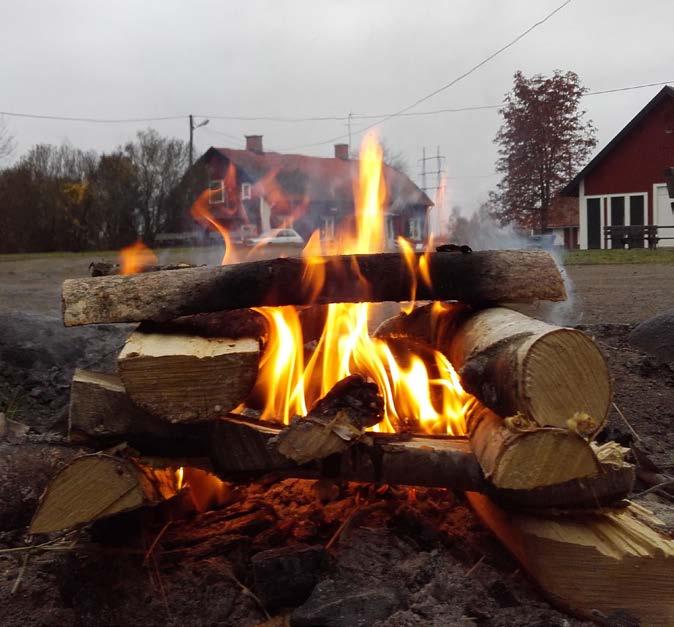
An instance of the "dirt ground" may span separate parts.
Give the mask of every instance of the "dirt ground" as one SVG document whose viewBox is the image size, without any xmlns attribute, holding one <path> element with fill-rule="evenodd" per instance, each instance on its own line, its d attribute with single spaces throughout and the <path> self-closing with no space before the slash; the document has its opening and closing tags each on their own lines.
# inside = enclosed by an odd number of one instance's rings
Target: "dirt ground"
<svg viewBox="0 0 674 627">
<path fill-rule="evenodd" d="M 2 552 L 28 543 L 23 526 L 33 512 L 38 494 L 27 495 L 17 518 L 0 528 L 0 625 L 257 625 L 274 616 L 268 627 L 285 625 L 384 626 L 459 625 L 555 627 L 587 625 L 551 606 L 475 516 L 462 495 L 442 490 L 402 490 L 345 484 L 333 485 L 328 494 L 314 482 L 270 477 L 262 482 L 231 487 L 221 509 L 207 513 L 136 512 L 80 532 L 76 546 L 61 544 L 51 550 L 31 553 Z M 630 426 L 612 409 L 604 437 L 637 447 L 665 472 L 674 470 L 674 365 L 660 363 L 630 346 L 627 337 L 636 322 L 674 307 L 674 265 L 569 266 L 574 289 L 571 306 L 556 312 L 594 337 L 606 356 L 614 383 L 615 400 Z M 0 315 L 19 311 L 52 320 L 60 314 L 59 291 L 63 278 L 87 275 L 88 257 L 72 256 L 0 261 Z M 56 357 L 43 366 L 57 384 L 31 382 L 27 396 L 33 404 L 14 407 L 11 416 L 34 427 L 41 442 L 63 442 L 63 408 L 68 396 L 62 370 L 75 364 L 53 365 Z M 301 547 L 307 561 L 295 565 L 291 580 L 308 582 L 306 588 L 280 600 L 270 600 L 279 589 L 266 590 L 261 565 L 288 546 L 292 552 Z M 651 493 L 641 502 L 667 519 L 674 530 L 671 501 Z M 46 414 L 61 412 L 50 421 L 35 421 L 32 413 L 48 391 L 50 401 L 39 409 Z M 70 359 L 98 359 L 109 350 L 93 354 L 82 351 Z M 623 617 L 609 617 L 603 624 L 636 625 Z M 327 550 L 325 545 L 348 519 L 338 540 Z M 102 328 L 99 332 L 111 346 L 118 338 Z M 40 328 L 40 342 L 50 342 L 49 327 Z M 14 377 L 8 384 L 22 388 L 21 378 Z M 161 261 L 185 260 L 178 255 Z M 649 487 L 639 482 L 637 491 Z"/>
</svg>

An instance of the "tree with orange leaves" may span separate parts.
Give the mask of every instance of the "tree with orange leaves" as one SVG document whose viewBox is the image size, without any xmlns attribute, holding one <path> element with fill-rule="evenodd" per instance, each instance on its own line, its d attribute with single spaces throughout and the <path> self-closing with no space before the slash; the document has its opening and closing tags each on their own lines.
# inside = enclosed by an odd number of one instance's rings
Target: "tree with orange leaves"
<svg viewBox="0 0 674 627">
<path fill-rule="evenodd" d="M 506 95 L 504 107 L 500 111 L 504 121 L 494 140 L 499 147 L 499 158 L 495 166 L 502 178 L 490 200 L 494 207 L 493 215 L 504 224 L 512 223 L 542 231 L 547 228 L 549 203 L 562 186 L 569 181 L 585 162 L 596 144 L 596 130 L 592 122 L 585 120 L 585 111 L 580 109 L 580 99 L 587 90 L 581 85 L 578 75 L 571 71 L 563 73 L 557 69 L 551 77 L 537 75 L 527 78 L 521 71 L 515 72 L 513 90 Z"/>
</svg>

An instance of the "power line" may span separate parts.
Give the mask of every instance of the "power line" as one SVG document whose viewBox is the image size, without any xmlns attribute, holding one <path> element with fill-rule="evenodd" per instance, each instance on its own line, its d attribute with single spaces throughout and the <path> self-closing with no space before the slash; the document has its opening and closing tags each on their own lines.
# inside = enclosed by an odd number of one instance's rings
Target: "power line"
<svg viewBox="0 0 674 627">
<path fill-rule="evenodd" d="M 40 119 L 77 122 L 105 124 L 138 123 L 171 120 L 182 120 L 188 118 L 188 115 L 176 116 L 168 116 L 137 118 L 111 119 L 70 116 L 63 116 L 35 114 L 0 111 L 0 115 L 5 115 L 9 117 Z"/>
<path fill-rule="evenodd" d="M 495 110 L 503 107 L 503 103 L 498 104 L 474 105 L 459 107 L 443 108 L 432 110 L 400 113 L 362 114 L 355 113 L 340 116 L 288 117 L 258 116 L 237 116 L 195 115 L 195 117 L 227 120 L 234 121 L 269 121 L 289 123 L 294 123 L 324 121 L 341 121 L 375 119 L 395 117 L 415 117 L 483 110 Z M 96 118 L 81 116 L 64 116 L 35 114 L 19 112 L 0 111 L 0 115 L 4 115 L 10 117 L 103 124 L 113 124 L 136 123 L 187 119 L 187 115 L 130 118 Z M 669 80 L 588 92 L 583 96 L 593 96 L 621 92 L 666 85 L 674 83 L 674 80 Z M 220 131 L 224 136 L 235 137 L 225 133 Z"/>
<path fill-rule="evenodd" d="M 509 42 L 469 69 L 434 91 L 416 100 L 416 101 L 394 113 L 390 114 L 371 124 L 356 131 L 356 135 L 362 133 L 394 117 L 398 117 L 415 107 L 442 92 L 450 88 L 473 73 L 481 67 L 525 37 L 530 32 L 547 21 L 569 4 L 573 0 L 566 0 L 563 3 L 550 12 L 543 18 L 533 24 Z M 321 145 L 343 139 L 345 135 L 341 135 L 327 140 L 289 149 L 291 150 Z"/>
</svg>

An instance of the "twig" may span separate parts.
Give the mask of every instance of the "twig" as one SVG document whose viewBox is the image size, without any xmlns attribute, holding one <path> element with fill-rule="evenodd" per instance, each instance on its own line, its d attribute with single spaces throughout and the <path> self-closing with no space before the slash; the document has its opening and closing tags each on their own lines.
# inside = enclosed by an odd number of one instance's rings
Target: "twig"
<svg viewBox="0 0 674 627">
<path fill-rule="evenodd" d="M 54 545 L 64 540 L 69 536 L 77 532 L 72 530 L 63 535 L 53 539 L 40 544 L 34 545 L 30 545 L 19 547 L 12 547 L 8 548 L 0 549 L 0 554 L 18 552 L 30 551 Z"/>
<path fill-rule="evenodd" d="M 669 479 L 654 485 L 645 490 L 634 495 L 635 498 L 643 496 L 670 486 L 674 485 L 674 479 Z M 669 493 L 667 493 L 670 497 Z"/>
<path fill-rule="evenodd" d="M 469 577 L 473 572 L 477 570 L 477 569 L 485 559 L 486 555 L 482 555 L 482 557 L 465 573 L 465 577 Z"/>
<path fill-rule="evenodd" d="M 146 565 L 149 558 L 152 554 L 158 542 L 168 528 L 173 522 L 172 520 L 169 520 L 160 531 L 157 535 L 147 551 L 144 557 L 143 564 Z"/>
<path fill-rule="evenodd" d="M 271 618 L 270 614 L 266 610 L 263 604 L 257 595 L 240 581 L 229 568 L 226 576 L 239 586 L 243 593 L 251 597 L 255 601 L 259 608 L 262 612 L 267 620 L 270 620 Z"/>
<path fill-rule="evenodd" d="M 634 437 L 637 441 L 641 441 L 641 439 L 624 415 L 615 402 L 612 402 L 613 407 L 617 412 Z"/>
<path fill-rule="evenodd" d="M 22 565 L 12 588 L 10 594 L 15 594 L 18 590 L 23 577 L 26 570 L 29 559 L 30 554 L 26 553 L 23 557 Z"/>
<path fill-rule="evenodd" d="M 328 542 L 325 546 L 326 551 L 331 549 L 336 542 L 339 538 L 343 531 L 359 509 L 361 504 L 357 503 L 348 515 L 342 522 Z"/>
</svg>

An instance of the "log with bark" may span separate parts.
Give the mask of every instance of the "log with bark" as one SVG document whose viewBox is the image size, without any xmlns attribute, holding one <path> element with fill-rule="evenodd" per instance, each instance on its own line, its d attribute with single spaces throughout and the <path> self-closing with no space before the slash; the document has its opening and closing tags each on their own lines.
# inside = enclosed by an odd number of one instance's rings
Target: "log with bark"
<svg viewBox="0 0 674 627">
<path fill-rule="evenodd" d="M 570 473 L 558 475 L 570 478 L 564 483 L 532 489 L 495 488 L 484 476 L 479 462 L 466 438 L 458 437 L 400 435 L 367 432 L 365 442 L 359 441 L 341 454 L 332 455 L 321 461 L 300 465 L 281 454 L 275 444 L 284 425 L 268 421 L 260 421 L 232 415 L 205 423 L 164 424 L 164 435 L 158 438 L 153 432 L 145 435 L 138 429 L 133 433 L 123 434 L 114 411 L 123 401 L 124 389 L 121 380 L 115 388 L 116 398 L 101 406 L 94 423 L 91 416 L 78 416 L 81 407 L 90 407 L 91 403 L 79 401 L 71 406 L 70 429 L 83 424 L 93 438 L 99 433 L 115 433 L 116 441 L 126 440 L 143 455 L 170 456 L 182 455 L 207 458 L 216 474 L 224 480 L 243 480 L 274 472 L 286 477 L 317 478 L 324 476 L 345 480 L 440 487 L 449 489 L 483 491 L 509 502 L 535 507 L 586 507 L 618 500 L 630 493 L 634 480 L 633 468 L 606 464 L 593 476 L 572 478 Z M 80 379 L 77 389 L 78 396 L 86 395 L 88 387 L 93 398 L 99 394 L 94 375 Z M 516 468 L 514 472 L 524 472 L 523 468 Z"/>
<path fill-rule="evenodd" d="M 260 351 L 258 338 L 207 338 L 191 335 L 147 333 L 136 331 L 128 339 L 118 358 L 118 371 L 129 396 L 134 403 L 152 415 L 174 422 L 182 422 L 212 419 L 235 408 L 247 397 L 253 386 L 258 374 Z"/>
<path fill-rule="evenodd" d="M 404 301 L 410 298 L 413 284 L 417 285 L 416 297 L 420 300 L 458 300 L 466 303 L 529 302 L 537 300 L 564 300 L 566 295 L 561 275 L 552 257 L 544 251 L 482 251 L 467 255 L 446 252 L 432 253 L 428 256 L 432 287 L 428 287 L 417 269 L 415 277 L 403 257 L 397 253 L 323 257 L 324 279 L 319 290 L 305 281 L 305 262 L 298 258 L 286 258 L 237 264 L 212 268 L 197 268 L 132 275 L 65 280 L 62 293 L 64 323 L 68 326 L 96 323 L 129 322 L 148 320 L 162 321 L 191 314 L 260 306 L 303 305 L 314 303 Z"/>
<path fill-rule="evenodd" d="M 119 263 L 99 261 L 100 262 L 90 262 L 89 269 L 91 277 L 117 275 L 121 273 L 121 267 Z M 162 270 L 176 270 L 197 267 L 195 264 L 181 263 L 175 264 L 166 264 L 162 265 L 150 264 L 144 265 L 137 271 L 142 273 L 149 272 L 154 272 Z"/>
<path fill-rule="evenodd" d="M 552 426 L 577 431 L 589 437 L 599 431 L 605 422 L 612 395 L 610 378 L 606 361 L 593 340 L 579 330 L 550 325 L 503 307 L 496 307 L 474 312 L 464 307 L 451 306 L 441 309 L 437 306 L 427 305 L 412 312 L 409 316 L 402 314 L 381 324 L 376 333 L 380 337 L 391 335 L 409 335 L 430 343 L 446 354 L 460 375 L 463 387 L 500 416 L 507 417 L 518 415 L 541 426 Z"/>
<path fill-rule="evenodd" d="M 467 493 L 470 503 L 483 521 L 518 560 L 551 601 L 577 616 L 606 625 L 674 625 L 674 596 L 671 591 L 674 568 L 674 540 L 658 529 L 658 523 L 647 510 L 634 504 L 624 508 L 584 513 L 565 513 L 553 515 L 542 512 L 530 513 L 502 510 L 483 494 Z"/>
<path fill-rule="evenodd" d="M 51 479 L 42 497 L 29 529 L 29 533 L 49 533 L 66 529 L 72 529 L 99 519 L 146 506 L 152 506 L 175 496 L 179 488 L 175 467 L 153 467 L 150 463 L 129 457 L 103 453 L 95 453 L 74 458 Z"/>
</svg>

